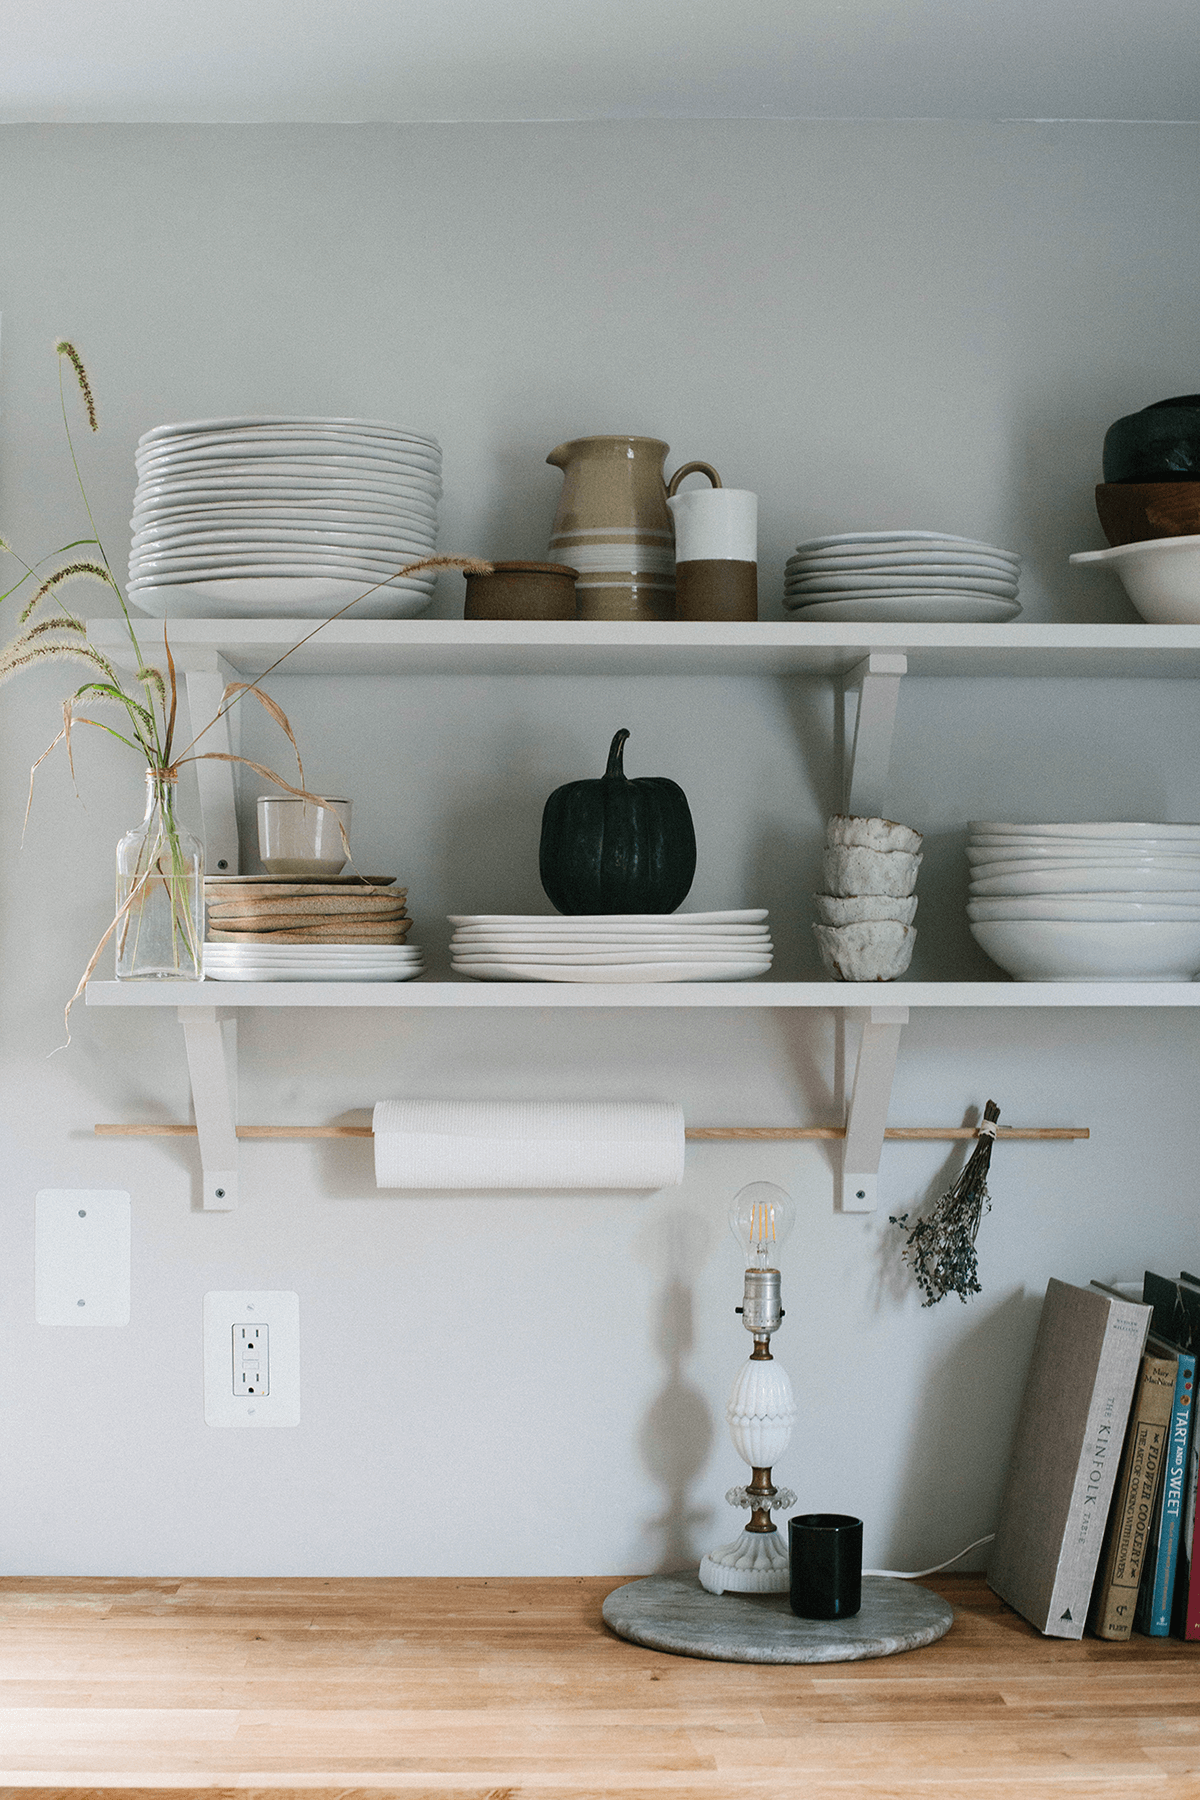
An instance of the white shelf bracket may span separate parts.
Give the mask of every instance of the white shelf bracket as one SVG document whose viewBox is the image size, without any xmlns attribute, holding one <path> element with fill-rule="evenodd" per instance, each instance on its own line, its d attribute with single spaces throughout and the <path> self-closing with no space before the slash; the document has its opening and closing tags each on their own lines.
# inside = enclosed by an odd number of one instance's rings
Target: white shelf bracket
<svg viewBox="0 0 1200 1800">
<path fill-rule="evenodd" d="M 901 653 L 873 651 L 845 676 L 843 684 L 843 810 L 848 814 L 871 817 L 885 815 L 887 782 L 901 679 L 907 673 L 907 657 Z"/>
<path fill-rule="evenodd" d="M 839 1202 L 841 1212 L 867 1212 L 876 1209 L 878 1174 L 902 1027 L 908 1022 L 909 1010 L 904 1006 L 872 1006 L 864 1019 L 842 1150 Z"/>
<path fill-rule="evenodd" d="M 237 1206 L 239 1177 L 236 1126 L 237 1099 L 236 1092 L 237 1064 L 236 1015 L 210 1007 L 180 1007 L 178 1015 L 184 1034 L 202 1168 L 203 1210 L 230 1211 Z"/>
<path fill-rule="evenodd" d="M 192 765 L 196 770 L 203 829 L 206 873 L 236 874 L 240 871 L 234 763 L 198 760 Z M 235 678 L 234 672 L 221 661 L 216 671 L 188 671 L 185 676 L 190 731 L 177 739 L 182 745 L 218 715 L 226 682 Z M 240 748 L 240 700 L 205 733 L 196 746 L 196 753 L 213 752 L 236 755 Z"/>
</svg>

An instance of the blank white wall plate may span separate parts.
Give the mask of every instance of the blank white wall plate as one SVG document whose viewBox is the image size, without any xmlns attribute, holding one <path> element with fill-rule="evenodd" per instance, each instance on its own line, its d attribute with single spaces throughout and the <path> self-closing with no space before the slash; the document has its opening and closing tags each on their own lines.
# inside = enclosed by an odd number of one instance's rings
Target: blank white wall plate
<svg viewBox="0 0 1200 1800">
<path fill-rule="evenodd" d="M 130 1319 L 131 1201 L 128 1192 L 108 1190 L 41 1190 L 36 1194 L 35 1255 L 35 1314 L 38 1325 L 77 1327 L 126 1326 Z"/>
<path fill-rule="evenodd" d="M 290 1291 L 237 1290 L 208 1292 L 204 1297 L 204 1412 L 207 1425 L 252 1427 L 295 1426 L 300 1422 L 299 1324 L 298 1294 Z M 268 1394 L 251 1396 L 234 1394 L 233 1326 L 253 1323 L 269 1326 L 270 1381 Z"/>
</svg>

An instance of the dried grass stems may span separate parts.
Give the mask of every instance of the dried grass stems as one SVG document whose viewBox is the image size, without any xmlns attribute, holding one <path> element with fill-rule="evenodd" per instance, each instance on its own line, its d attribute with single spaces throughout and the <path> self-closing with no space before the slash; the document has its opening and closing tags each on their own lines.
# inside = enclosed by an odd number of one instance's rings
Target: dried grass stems
<svg viewBox="0 0 1200 1800">
<path fill-rule="evenodd" d="M 74 781 L 73 732 L 78 725 L 102 730 L 139 754 L 153 775 L 172 783 L 184 765 L 206 759 L 242 764 L 286 792 L 325 809 L 329 803 L 306 788 L 299 747 L 284 711 L 259 685 L 296 650 L 388 582 L 391 576 L 371 585 L 296 642 L 253 681 L 229 683 L 216 713 L 180 751 L 175 745 L 179 684 L 165 626 L 162 633 L 165 672 L 144 657 L 128 606 L 99 537 L 80 470 L 66 402 L 63 367 L 70 364 L 83 399 L 90 431 L 99 430 L 95 401 L 83 361 L 74 345 L 64 338 L 56 343 L 62 416 L 72 467 L 93 536 L 68 542 L 33 565 L 25 562 L 2 536 L 0 548 L 14 558 L 24 573 L 0 598 L 0 603 L 34 581 L 37 585 L 19 615 L 20 632 L 0 651 L 0 684 L 27 669 L 55 660 L 85 664 L 90 676 L 63 701 L 61 729 L 32 766 L 25 820 L 29 817 L 36 772 L 54 749 L 63 744 Z M 248 694 L 254 696 L 286 736 L 298 763 L 296 784 L 259 762 L 222 752 L 195 749 L 208 731 Z M 123 679 L 110 659 L 89 638 L 86 623 L 65 604 L 63 591 L 80 581 L 98 582 L 115 593 L 134 659 L 133 679 Z M 157 856 L 128 893 L 93 953 L 64 1014 L 70 1043 L 69 1016 L 114 932 L 128 930 L 128 918 L 158 866 Z M 396 576 L 441 568 L 491 574 L 492 564 L 479 558 L 434 555 L 396 569 Z M 173 812 L 166 808 L 166 832 L 173 868 L 179 861 Z M 45 564 L 79 549 L 95 551 L 41 574 Z M 91 715 L 104 708 L 115 708 L 121 716 L 116 724 Z M 199 967 L 199 945 L 194 945 L 195 961 Z"/>
<path fill-rule="evenodd" d="M 939 1199 L 932 1212 L 909 1227 L 909 1214 L 890 1217 L 889 1223 L 908 1229 L 903 1255 L 911 1266 L 925 1306 L 932 1306 L 952 1292 L 965 1304 L 969 1295 L 980 1293 L 975 1242 L 983 1213 L 992 1207 L 987 1182 L 994 1137 L 994 1127 L 1001 1114 L 997 1104 L 987 1100 L 980 1136 L 971 1156 L 954 1186 Z"/>
</svg>

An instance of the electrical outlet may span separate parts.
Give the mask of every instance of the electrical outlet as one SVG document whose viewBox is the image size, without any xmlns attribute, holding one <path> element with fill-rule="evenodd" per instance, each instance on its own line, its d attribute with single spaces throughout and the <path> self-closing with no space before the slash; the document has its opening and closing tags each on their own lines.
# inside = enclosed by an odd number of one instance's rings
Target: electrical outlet
<svg viewBox="0 0 1200 1800">
<path fill-rule="evenodd" d="M 204 1414 L 207 1425 L 252 1427 L 295 1426 L 300 1421 L 299 1338 L 299 1302 L 295 1292 L 242 1290 L 207 1293 L 204 1297 Z"/>
<path fill-rule="evenodd" d="M 269 1328 L 268 1324 L 243 1323 L 232 1326 L 232 1391 L 235 1396 L 268 1396 L 270 1391 L 269 1352 Z"/>
</svg>

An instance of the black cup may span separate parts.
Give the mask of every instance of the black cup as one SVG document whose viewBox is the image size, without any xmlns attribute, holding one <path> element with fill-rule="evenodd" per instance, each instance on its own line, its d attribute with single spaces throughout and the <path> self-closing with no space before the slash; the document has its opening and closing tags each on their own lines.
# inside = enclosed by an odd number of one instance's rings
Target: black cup
<svg viewBox="0 0 1200 1800">
<path fill-rule="evenodd" d="M 847 1515 L 816 1513 L 794 1516 L 788 1520 L 790 1564 L 790 1602 L 792 1611 L 799 1617 L 826 1620 L 848 1618 L 860 1612 L 863 1521 Z"/>
</svg>

